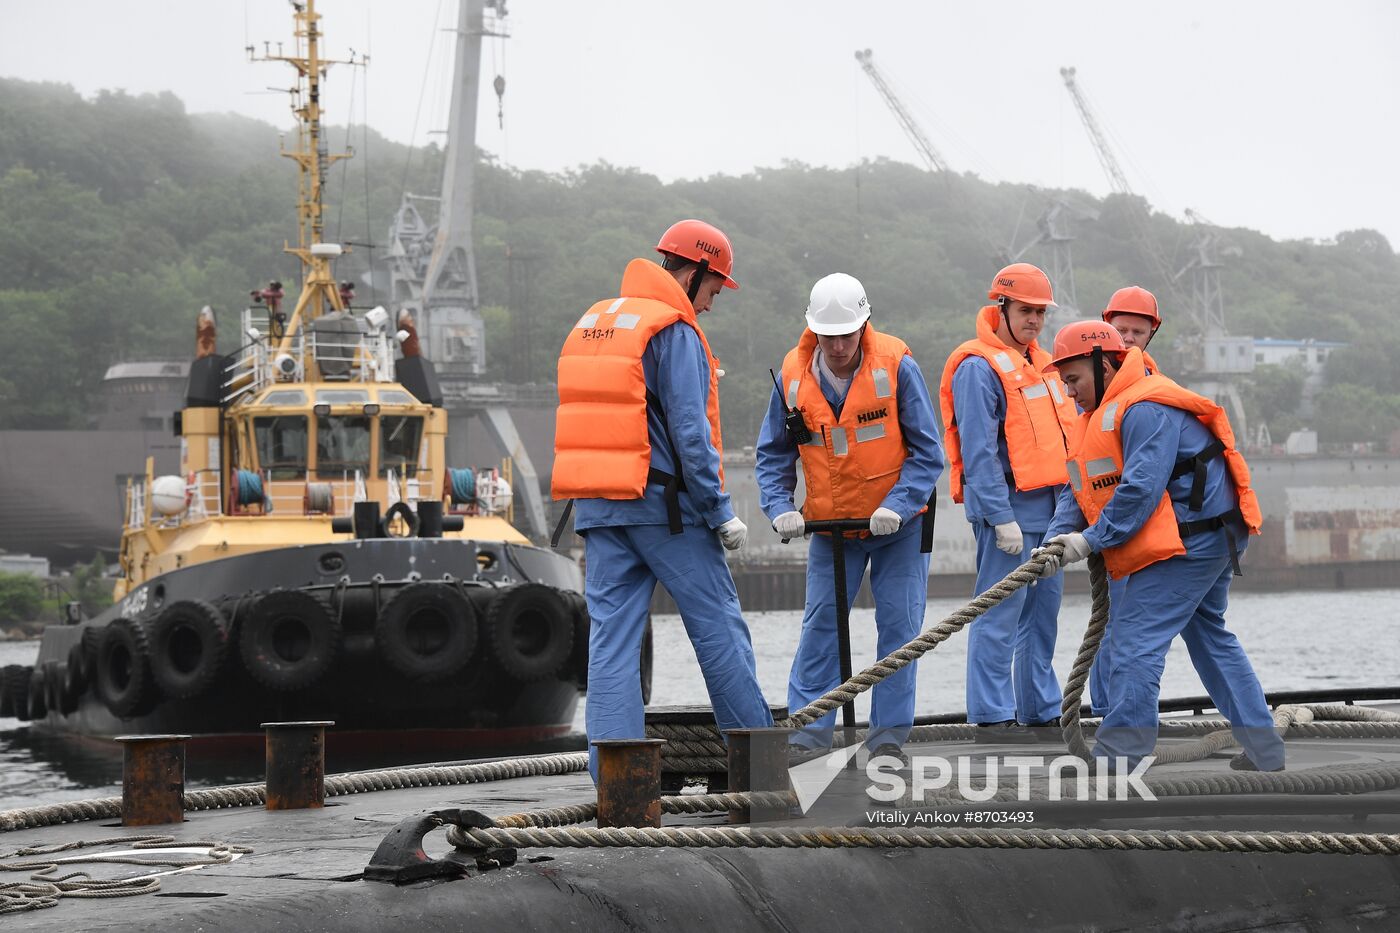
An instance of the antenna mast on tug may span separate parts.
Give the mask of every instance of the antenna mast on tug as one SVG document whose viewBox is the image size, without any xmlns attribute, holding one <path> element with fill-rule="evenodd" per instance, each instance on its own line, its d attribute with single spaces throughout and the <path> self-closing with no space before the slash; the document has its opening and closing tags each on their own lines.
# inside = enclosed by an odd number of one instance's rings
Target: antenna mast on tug
<svg viewBox="0 0 1400 933">
<path fill-rule="evenodd" d="M 348 251 L 340 244 L 323 242 L 323 202 L 325 181 L 330 165 L 353 156 L 353 152 L 329 153 L 322 125 L 321 83 L 333 64 L 366 65 L 367 57 L 352 52 L 349 59 L 329 59 L 321 57 L 319 21 L 322 17 L 315 9 L 315 0 L 290 0 L 294 13 L 296 45 L 295 54 L 284 54 L 280 42 L 274 54 L 270 43 L 264 41 L 264 52 L 259 56 L 251 45 L 246 48 L 250 62 L 279 61 L 292 65 L 298 73 L 297 85 L 289 89 L 291 108 L 298 120 L 296 148 L 288 150 L 284 143 L 280 154 L 297 162 L 299 173 L 298 200 L 298 246 L 284 243 L 284 250 L 297 256 L 302 261 L 302 283 L 295 310 L 281 336 L 281 350 L 286 353 L 299 326 L 330 311 L 345 311 L 345 305 L 330 267 L 333 259 Z"/>
</svg>

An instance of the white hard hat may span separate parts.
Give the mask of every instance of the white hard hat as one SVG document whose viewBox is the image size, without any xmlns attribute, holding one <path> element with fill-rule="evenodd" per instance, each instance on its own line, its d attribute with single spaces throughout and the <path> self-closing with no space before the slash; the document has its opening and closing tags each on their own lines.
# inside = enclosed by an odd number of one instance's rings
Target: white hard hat
<svg viewBox="0 0 1400 933">
<path fill-rule="evenodd" d="M 832 273 L 818 280 L 812 288 L 806 318 L 809 329 L 818 335 L 835 336 L 853 333 L 869 319 L 871 310 L 863 285 L 853 276 L 842 273 Z"/>
</svg>

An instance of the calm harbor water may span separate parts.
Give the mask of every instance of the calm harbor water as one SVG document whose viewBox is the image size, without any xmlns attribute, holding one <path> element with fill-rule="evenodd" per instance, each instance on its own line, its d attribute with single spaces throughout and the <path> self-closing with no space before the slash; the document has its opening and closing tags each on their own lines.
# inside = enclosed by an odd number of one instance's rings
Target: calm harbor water
<svg viewBox="0 0 1400 933">
<path fill-rule="evenodd" d="M 1241 593 L 1232 598 L 1228 621 L 1250 656 L 1267 690 L 1320 689 L 1387 685 L 1400 682 L 1400 642 L 1395 621 L 1400 612 L 1400 590 L 1335 592 Z M 120 761 L 37 735 L 17 720 L 0 718 L 0 809 L 119 793 Z M 658 705 L 707 703 L 704 685 L 678 616 L 658 616 L 655 621 L 656 672 L 652 701 Z M 770 701 L 784 702 L 788 669 L 797 643 L 801 618 L 799 611 L 749 614 L 761 684 Z M 918 713 L 955 712 L 964 708 L 965 633 L 948 640 L 918 664 Z M 1062 681 L 1066 677 L 1089 614 L 1088 596 L 1067 596 L 1062 607 L 1055 668 Z M 1163 697 L 1204 694 L 1179 639 L 1170 653 L 1162 684 Z M 260 762 L 191 766 L 189 787 L 261 779 Z M 874 610 L 857 610 L 852 615 L 853 661 L 857 670 L 874 660 Z M 33 663 L 37 642 L 0 642 L 0 663 Z M 962 599 L 937 599 L 928 603 L 925 628 L 964 604 Z M 865 698 L 857 701 L 860 718 L 869 716 Z M 580 703 L 574 726 L 582 730 L 584 706 Z"/>
</svg>

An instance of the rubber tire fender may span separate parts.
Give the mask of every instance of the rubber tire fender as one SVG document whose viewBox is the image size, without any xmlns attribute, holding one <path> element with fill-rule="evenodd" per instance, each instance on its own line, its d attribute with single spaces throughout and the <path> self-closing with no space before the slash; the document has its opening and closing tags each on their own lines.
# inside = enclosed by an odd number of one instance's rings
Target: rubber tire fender
<svg viewBox="0 0 1400 933">
<path fill-rule="evenodd" d="M 471 658 L 477 646 L 479 629 L 475 607 L 450 584 L 419 581 L 402 588 L 393 595 L 377 618 L 374 630 L 375 643 L 381 655 L 392 668 L 412 680 L 427 683 L 443 680 L 459 672 Z M 444 625 L 447 637 L 433 652 L 425 653 L 418 650 L 412 624 L 421 614 L 438 617 Z"/>
<path fill-rule="evenodd" d="M 306 689 L 316 683 L 334 665 L 341 641 L 340 621 L 331 616 L 323 605 L 308 593 L 296 590 L 274 590 L 256 600 L 241 623 L 238 635 L 239 652 L 245 667 L 253 678 L 264 686 L 281 691 Z M 278 633 L 288 622 L 299 622 L 308 636 L 302 652 L 296 658 L 283 653 L 278 644 Z"/>
<path fill-rule="evenodd" d="M 28 702 L 28 689 L 31 669 L 27 666 L 21 665 L 12 665 L 6 668 L 4 677 L 0 684 L 9 697 L 13 716 L 20 721 L 26 721 L 30 720 Z"/>
<path fill-rule="evenodd" d="M 16 708 L 11 688 L 11 684 L 16 672 L 22 670 L 21 666 L 11 664 L 0 668 L 0 718 L 16 718 Z"/>
<path fill-rule="evenodd" d="M 88 657 L 80 640 L 72 645 L 67 654 L 65 674 L 65 691 L 73 697 L 75 702 L 77 698 L 87 691 L 90 682 Z"/>
<path fill-rule="evenodd" d="M 591 627 L 591 623 L 584 595 L 570 591 L 563 591 L 573 615 L 573 644 L 569 664 L 569 668 L 581 692 L 586 692 L 588 680 L 589 639 Z"/>
<path fill-rule="evenodd" d="M 68 666 L 66 661 L 62 662 L 49 661 L 44 663 L 46 697 L 49 709 L 66 716 L 75 711 L 77 707 L 79 694 L 70 690 L 68 683 Z"/>
<path fill-rule="evenodd" d="M 48 702 L 45 676 L 42 668 L 36 666 L 31 670 L 28 688 L 28 704 L 31 719 L 37 720 L 46 718 L 48 713 Z"/>
<path fill-rule="evenodd" d="M 144 627 L 137 621 L 118 617 L 107 625 L 100 636 L 95 677 L 98 695 L 113 715 L 125 719 L 140 715 L 153 709 L 159 697 L 155 683 L 151 675 L 149 641 Z M 121 676 L 124 665 L 126 675 L 124 685 Z"/>
<path fill-rule="evenodd" d="M 156 683 L 166 695 L 183 699 L 194 697 L 208 690 L 218 678 L 228 653 L 229 627 L 221 612 L 211 604 L 200 600 L 182 600 L 173 603 L 160 612 L 151 626 L 151 670 Z M 190 665 L 175 655 L 183 649 L 177 639 L 188 642 L 182 635 L 193 635 L 199 651 Z"/>
<path fill-rule="evenodd" d="M 568 662 L 573 648 L 574 630 L 573 614 L 563 593 L 547 585 L 536 583 L 524 583 L 501 589 L 488 608 L 486 630 L 492 654 L 506 673 L 522 682 L 536 682 L 558 674 Z M 534 631 L 520 632 L 522 622 L 529 624 Z"/>
</svg>

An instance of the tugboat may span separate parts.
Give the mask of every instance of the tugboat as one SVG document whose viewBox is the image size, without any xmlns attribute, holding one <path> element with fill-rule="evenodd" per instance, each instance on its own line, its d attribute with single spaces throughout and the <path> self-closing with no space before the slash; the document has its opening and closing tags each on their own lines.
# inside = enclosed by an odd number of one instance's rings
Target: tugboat
<svg viewBox="0 0 1400 933">
<path fill-rule="evenodd" d="M 208 744 L 261 740 L 260 723 L 270 720 L 335 720 L 339 748 L 392 735 L 396 752 L 420 739 L 432 748 L 517 746 L 567 734 L 586 675 L 587 624 L 578 565 L 565 557 L 534 546 L 507 521 L 510 484 L 498 471 L 455 468 L 446 463 L 447 415 L 432 364 L 423 356 L 411 313 L 352 309 L 353 287 L 336 281 L 332 265 L 345 249 L 323 239 L 322 198 L 325 170 L 344 155 L 327 154 L 321 122 L 320 85 L 330 61 L 320 56 L 318 17 L 310 3 L 297 6 L 297 53 L 267 56 L 296 67 L 297 148 L 283 151 L 300 169 L 298 243 L 285 246 L 301 263 L 301 288 L 288 313 L 279 281 L 257 291 L 241 317 L 237 351 L 218 354 L 215 312 L 200 311 L 185 406 L 174 419 L 181 447 L 181 475 L 156 476 L 148 458 L 144 479 L 128 485 L 114 606 L 91 620 L 76 613 L 45 631 L 35 665 L 7 667 L 0 675 L 0 706 L 42 730 L 98 738 L 125 733 L 187 733 Z"/>
</svg>

